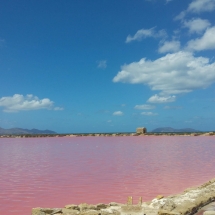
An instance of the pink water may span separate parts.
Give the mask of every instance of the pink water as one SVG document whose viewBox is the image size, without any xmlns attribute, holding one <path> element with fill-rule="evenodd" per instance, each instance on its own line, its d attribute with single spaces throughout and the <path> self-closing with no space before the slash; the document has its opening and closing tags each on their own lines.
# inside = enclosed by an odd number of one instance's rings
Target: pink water
<svg viewBox="0 0 215 215">
<path fill-rule="evenodd" d="M 125 203 L 128 196 L 133 196 L 135 202 L 141 195 L 144 201 L 150 200 L 159 194 L 168 195 L 180 192 L 186 188 L 203 183 L 215 177 L 215 137 L 152 137 L 146 136 L 144 137 L 74 137 L 52 138 L 28 138 L 24 139 L 12 138 L 0 138 L 0 204 L 1 214 L 8 215 L 30 215 L 32 207 L 62 207 L 67 204 L 76 204 L 84 202 L 89 203 L 108 203 L 113 201 Z"/>
</svg>

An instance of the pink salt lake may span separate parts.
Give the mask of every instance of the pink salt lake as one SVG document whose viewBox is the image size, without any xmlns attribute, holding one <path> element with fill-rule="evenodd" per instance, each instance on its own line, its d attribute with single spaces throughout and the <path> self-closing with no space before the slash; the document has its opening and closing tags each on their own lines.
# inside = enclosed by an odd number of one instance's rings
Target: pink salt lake
<svg viewBox="0 0 215 215">
<path fill-rule="evenodd" d="M 125 203 L 128 196 L 133 196 L 135 203 L 141 195 L 144 201 L 151 200 L 159 194 L 166 195 L 178 193 L 189 187 L 201 184 L 215 177 L 215 136 L 207 137 L 164 136 L 160 137 L 150 136 L 143 136 L 141 137 L 74 137 L 52 138 L 0 138 L 0 204 L 1 214 L 8 215 L 27 215 L 31 214 L 31 208 L 36 207 L 62 207 L 67 204 L 77 204 L 85 202 L 94 204 L 99 203 L 108 203 L 113 201 L 118 202 Z"/>
</svg>

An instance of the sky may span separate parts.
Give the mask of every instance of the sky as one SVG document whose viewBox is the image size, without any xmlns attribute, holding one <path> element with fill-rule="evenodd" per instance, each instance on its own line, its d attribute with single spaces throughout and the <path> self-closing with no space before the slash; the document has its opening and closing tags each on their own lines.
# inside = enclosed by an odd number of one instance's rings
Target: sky
<svg viewBox="0 0 215 215">
<path fill-rule="evenodd" d="M 157 127 L 191 128 L 203 131 L 215 131 L 215 0 L 127 0 L 63 0 L 1 0 L 0 7 L 0 127 L 6 128 L 49 129 L 61 133 L 134 132 L 137 127 L 146 127 L 149 132 Z"/>
</svg>

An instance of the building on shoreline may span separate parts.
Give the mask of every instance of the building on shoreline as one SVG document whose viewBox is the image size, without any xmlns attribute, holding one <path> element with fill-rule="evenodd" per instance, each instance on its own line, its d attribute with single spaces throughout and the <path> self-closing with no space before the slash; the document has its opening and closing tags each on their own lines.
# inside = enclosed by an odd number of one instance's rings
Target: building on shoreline
<svg viewBox="0 0 215 215">
<path fill-rule="evenodd" d="M 148 130 L 144 127 L 139 127 L 136 129 L 136 133 L 141 134 L 148 132 L 146 131 Z"/>
</svg>

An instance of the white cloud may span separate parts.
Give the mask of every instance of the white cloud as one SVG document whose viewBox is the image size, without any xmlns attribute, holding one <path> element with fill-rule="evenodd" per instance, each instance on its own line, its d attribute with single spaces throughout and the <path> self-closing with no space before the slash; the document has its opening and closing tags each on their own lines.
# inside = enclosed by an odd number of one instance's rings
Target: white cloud
<svg viewBox="0 0 215 215">
<path fill-rule="evenodd" d="M 100 60 L 102 61 L 97 61 L 97 67 L 103 69 L 105 69 L 107 66 L 107 61 L 105 60 Z"/>
<path fill-rule="evenodd" d="M 215 83 L 215 63 L 209 63 L 209 59 L 204 57 L 195 57 L 193 53 L 181 51 L 176 53 L 166 55 L 153 61 L 144 58 L 137 62 L 133 62 L 127 65 L 122 66 L 120 72 L 113 78 L 113 82 L 119 82 L 135 84 L 144 84 L 148 86 L 153 90 L 160 91 L 161 95 L 166 95 L 183 93 L 187 93 L 197 89 L 207 88 L 209 86 L 213 83 Z"/>
<path fill-rule="evenodd" d="M 172 52 L 176 52 L 180 50 L 180 41 L 178 41 L 172 40 L 174 41 L 165 41 L 162 46 L 159 47 L 158 52 L 161 53 Z"/>
<path fill-rule="evenodd" d="M 197 13 L 204 12 L 208 12 L 206 11 L 210 12 L 214 10 L 215 8 L 215 1 L 213 0 L 196 0 L 192 1 L 188 7 L 187 11 L 190 12 Z"/>
<path fill-rule="evenodd" d="M 158 115 L 157 113 L 149 112 L 142 112 L 141 115 L 149 116 L 153 116 Z"/>
<path fill-rule="evenodd" d="M 123 112 L 121 111 L 115 111 L 113 114 L 113 115 L 118 116 L 122 116 L 123 114 Z"/>
<path fill-rule="evenodd" d="M 154 95 L 153 96 L 149 98 L 147 102 L 152 103 L 165 103 L 174 102 L 176 98 L 176 96 L 160 96 L 156 94 Z"/>
<path fill-rule="evenodd" d="M 155 109 L 155 106 L 151 105 L 147 105 L 145 104 L 143 105 L 137 105 L 133 108 L 143 110 Z"/>
<path fill-rule="evenodd" d="M 193 19 L 188 21 L 184 21 L 183 26 L 184 27 L 188 28 L 190 33 L 201 33 L 207 28 L 210 26 L 210 22 L 208 20 L 199 18 L 195 18 L 197 19 Z"/>
<path fill-rule="evenodd" d="M 141 40 L 146 38 L 149 37 L 155 37 L 153 38 L 162 37 L 166 37 L 167 34 L 166 34 L 165 30 L 161 30 L 157 32 L 155 30 L 155 26 L 154 28 L 148 29 L 141 29 L 136 32 L 134 36 L 128 35 L 125 42 L 128 43 L 134 41 L 141 41 Z"/>
<path fill-rule="evenodd" d="M 184 19 L 186 15 L 186 11 L 181 11 L 183 12 L 179 12 L 181 13 L 174 18 L 175 21 L 179 20 L 183 20 Z"/>
<path fill-rule="evenodd" d="M 214 10 L 215 10 L 215 0 L 193 0 L 189 5 L 187 9 L 183 11 L 173 19 L 176 20 L 183 20 L 188 13 L 197 13 L 206 12 L 210 12 Z"/>
<path fill-rule="evenodd" d="M 215 49 L 215 26 L 207 29 L 202 37 L 197 39 L 190 40 L 187 45 L 187 49 L 189 50 L 200 51 L 204 50 Z"/>
<path fill-rule="evenodd" d="M 2 107 L 5 109 L 2 111 L 7 112 L 12 112 L 25 111 L 42 109 L 55 110 L 63 110 L 63 108 L 58 107 L 54 107 L 54 102 L 47 98 L 41 99 L 41 101 L 38 97 L 31 95 L 33 94 L 27 94 L 29 95 L 25 96 L 19 94 L 15 94 L 11 97 L 4 97 L 0 98 L 0 107 Z"/>
</svg>

